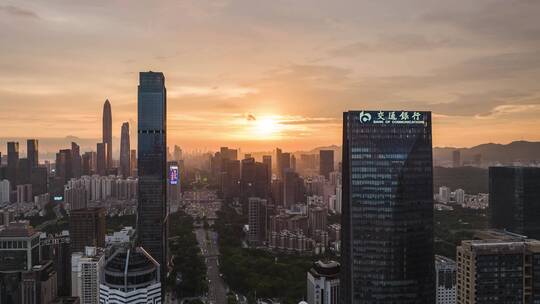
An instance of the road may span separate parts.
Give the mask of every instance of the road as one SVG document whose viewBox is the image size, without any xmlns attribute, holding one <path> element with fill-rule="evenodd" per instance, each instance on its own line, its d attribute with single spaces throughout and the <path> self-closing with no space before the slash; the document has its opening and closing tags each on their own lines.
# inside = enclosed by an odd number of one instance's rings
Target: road
<svg viewBox="0 0 540 304">
<path fill-rule="evenodd" d="M 208 304 L 227 304 L 227 288 L 223 280 L 220 275 L 218 262 L 219 254 L 219 250 L 217 242 L 217 233 L 210 230 L 206 230 L 202 228 L 198 228 L 195 232 L 197 240 L 205 258 L 207 267 L 207 277 L 209 281 Z"/>
</svg>

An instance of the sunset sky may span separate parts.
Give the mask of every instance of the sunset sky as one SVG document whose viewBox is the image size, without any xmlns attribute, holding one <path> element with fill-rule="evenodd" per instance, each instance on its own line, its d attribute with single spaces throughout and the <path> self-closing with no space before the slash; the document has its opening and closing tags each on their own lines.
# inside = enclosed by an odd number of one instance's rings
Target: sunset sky
<svg viewBox="0 0 540 304">
<path fill-rule="evenodd" d="M 434 112 L 434 145 L 439 146 L 470 146 L 486 142 L 507 143 L 514 140 L 540 140 L 540 0 L 466 0 L 452 1 L 418 0 L 353 0 L 349 1 L 297 0 L 256 1 L 252 0 L 178 0 L 174 1 L 108 0 L 80 1 L 66 0 L 20 1 L 0 0 L 0 137 L 60 137 L 101 138 L 101 106 L 107 97 L 112 103 L 114 136 L 119 138 L 122 121 L 130 121 L 135 129 L 138 71 L 163 71 L 168 92 L 168 144 L 180 144 L 184 149 L 213 148 L 225 145 L 251 150 L 263 150 L 279 146 L 291 150 L 341 143 L 341 113 L 346 110 L 377 109 L 407 109 L 430 110 Z"/>
</svg>

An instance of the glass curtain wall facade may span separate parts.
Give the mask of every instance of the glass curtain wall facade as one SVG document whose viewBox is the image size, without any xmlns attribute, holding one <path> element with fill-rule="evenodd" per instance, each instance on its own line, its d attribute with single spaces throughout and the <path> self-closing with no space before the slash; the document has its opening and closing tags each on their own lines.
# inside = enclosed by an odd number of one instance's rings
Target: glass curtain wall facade
<svg viewBox="0 0 540 304">
<path fill-rule="evenodd" d="M 435 303 L 433 229 L 433 188 L 431 112 L 380 111 L 350 111 L 343 114 L 343 161 L 342 266 L 342 304 L 366 303 Z"/>
<path fill-rule="evenodd" d="M 162 283 L 167 272 L 167 229 L 166 183 L 167 179 L 166 170 L 166 97 L 165 79 L 163 73 L 157 72 L 141 72 L 138 90 L 138 172 L 139 176 L 137 222 L 137 232 L 139 245 L 143 247 L 161 266 Z"/>
</svg>

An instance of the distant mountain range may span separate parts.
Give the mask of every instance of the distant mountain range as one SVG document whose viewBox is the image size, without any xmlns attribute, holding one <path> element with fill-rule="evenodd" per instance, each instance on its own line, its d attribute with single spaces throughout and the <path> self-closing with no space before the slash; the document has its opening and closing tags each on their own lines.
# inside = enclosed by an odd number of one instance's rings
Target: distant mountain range
<svg viewBox="0 0 540 304">
<path fill-rule="evenodd" d="M 475 155 L 480 154 L 484 163 L 490 163 L 494 162 L 509 163 L 517 161 L 529 162 L 532 161 L 540 161 L 540 142 L 515 141 L 505 145 L 489 143 L 476 146 L 469 148 L 456 148 L 450 147 L 438 148 L 434 148 L 434 158 L 436 162 L 447 161 L 451 161 L 453 151 L 460 150 L 462 162 L 472 161 Z"/>
<path fill-rule="evenodd" d="M 452 152 L 456 150 L 461 150 L 461 159 L 463 163 L 472 161 L 475 155 L 480 154 L 484 163 L 491 163 L 496 162 L 505 163 L 509 163 L 517 161 L 529 162 L 534 161 L 540 161 L 540 142 L 516 141 L 507 144 L 497 144 L 491 143 L 483 144 L 469 148 L 441 147 L 434 147 L 433 152 L 435 163 L 452 162 Z M 321 150 L 334 150 L 336 159 L 341 159 L 341 146 L 333 145 L 332 146 L 318 147 L 309 151 L 301 152 L 299 151 L 295 153 L 317 154 Z"/>
</svg>

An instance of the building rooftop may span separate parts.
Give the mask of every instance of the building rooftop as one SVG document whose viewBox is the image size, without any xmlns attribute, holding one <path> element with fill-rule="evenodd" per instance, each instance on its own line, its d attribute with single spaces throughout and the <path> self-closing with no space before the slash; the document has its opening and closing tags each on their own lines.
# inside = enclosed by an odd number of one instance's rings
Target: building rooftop
<svg viewBox="0 0 540 304">
<path fill-rule="evenodd" d="M 456 264 L 457 263 L 453 260 L 447 257 L 438 255 L 435 255 L 435 260 L 436 264 L 441 265 L 447 265 L 451 266 Z"/>
<path fill-rule="evenodd" d="M 530 239 L 525 236 L 513 233 L 503 230 L 484 230 L 474 234 L 475 240 L 470 240 L 462 241 L 461 246 L 469 247 L 477 252 L 490 253 L 502 253 L 521 252 L 526 249 L 535 251 L 536 252 L 540 250 L 540 241 L 535 239 Z"/>
<path fill-rule="evenodd" d="M 318 261 L 314 263 L 312 267 L 309 271 L 313 276 L 317 278 L 321 277 L 334 278 L 338 278 L 339 276 L 340 269 L 340 265 L 338 262 L 334 261 Z"/>
<path fill-rule="evenodd" d="M 139 247 L 133 248 L 119 248 L 107 261 L 105 267 L 106 271 L 115 272 L 127 273 L 131 272 L 135 272 L 147 270 L 155 268 L 159 268 L 159 263 L 147 252 L 143 248 Z"/>
<path fill-rule="evenodd" d="M 14 222 L 0 231 L 0 237 L 32 237 L 39 234 L 39 232 L 35 230 L 34 229 L 33 227 L 28 224 L 30 223 L 26 221 L 22 221 L 20 222 Z"/>
</svg>

